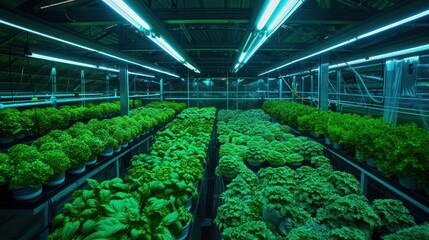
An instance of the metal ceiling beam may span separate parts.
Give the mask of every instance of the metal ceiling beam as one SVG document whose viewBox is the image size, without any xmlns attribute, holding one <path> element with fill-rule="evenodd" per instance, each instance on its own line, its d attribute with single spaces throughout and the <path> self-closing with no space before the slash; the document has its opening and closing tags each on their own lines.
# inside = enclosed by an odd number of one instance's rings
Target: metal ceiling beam
<svg viewBox="0 0 429 240">
<path fill-rule="evenodd" d="M 406 3 L 402 6 L 398 6 L 397 8 L 388 10 L 366 20 L 358 25 L 354 26 L 347 27 L 346 29 L 335 36 L 326 40 L 319 44 L 306 50 L 287 58 L 284 60 L 273 65 L 269 67 L 266 71 L 273 69 L 278 68 L 291 62 L 305 57 L 315 53 L 326 49 L 354 38 L 358 36 L 366 33 L 374 29 L 387 25 L 405 18 L 418 13 L 425 9 L 429 9 L 429 2 L 426 0 L 418 0 L 410 3 Z M 359 39 L 352 44 L 355 45 L 359 44 Z"/>
<path fill-rule="evenodd" d="M 191 43 L 193 39 L 192 38 L 192 37 L 186 27 L 185 24 L 179 24 L 179 25 L 188 41 L 190 42 L 188 43 Z"/>
<path fill-rule="evenodd" d="M 234 44 L 226 43 L 221 45 L 219 44 L 216 45 L 212 44 L 198 43 L 200 44 L 183 44 L 183 49 L 187 51 L 238 51 L 238 47 Z M 260 48 L 263 51 L 301 51 L 314 43 L 292 43 L 288 44 L 284 43 L 271 43 L 264 45 Z M 154 49 L 149 46 L 145 43 L 137 43 L 133 44 L 129 44 L 125 46 L 117 46 L 121 51 L 130 52 L 147 52 L 162 51 L 159 49 Z"/>
<path fill-rule="evenodd" d="M 18 12 L 13 9 L 8 9 L 4 7 L 0 7 L 0 19 L 34 31 L 73 43 L 81 45 L 90 48 L 115 56 L 132 61 L 138 64 L 144 65 L 151 68 L 156 69 L 163 71 L 173 73 L 167 69 L 158 67 L 154 64 L 131 56 L 123 53 L 120 51 L 82 37 L 72 32 L 61 30 L 57 27 L 53 26 L 49 23 L 28 15 L 22 12 Z M 59 44 L 63 45 L 66 43 L 58 42 Z M 51 40 L 55 43 L 57 41 Z M 118 62 L 121 60 L 117 60 Z"/>
<path fill-rule="evenodd" d="M 221 24 L 240 23 L 245 24 L 249 22 L 253 9 L 249 8 L 209 8 L 167 9 L 163 8 L 161 9 L 151 9 L 155 17 L 160 21 L 167 24 Z M 38 16 L 50 22 L 68 26 L 104 25 L 124 24 L 124 20 L 113 14 L 106 14 L 103 9 L 98 8 L 78 9 L 68 9 L 67 16 L 75 21 L 71 21 L 65 16 L 63 11 L 44 13 L 39 13 Z M 350 24 L 365 20 L 373 14 L 359 10 L 345 10 L 307 9 L 301 9 L 299 14 L 295 14 L 287 22 L 291 24 L 315 24 L 319 25 L 330 24 Z"/>
</svg>

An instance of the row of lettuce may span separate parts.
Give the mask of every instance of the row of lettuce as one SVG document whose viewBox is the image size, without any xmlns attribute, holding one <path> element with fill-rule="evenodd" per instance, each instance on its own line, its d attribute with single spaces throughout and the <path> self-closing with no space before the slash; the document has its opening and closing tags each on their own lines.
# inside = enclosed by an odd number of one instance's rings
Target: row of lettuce
<svg viewBox="0 0 429 240">
<path fill-rule="evenodd" d="M 24 188 L 29 188 L 40 193 L 42 185 L 48 183 L 54 179 L 63 179 L 55 182 L 59 184 L 64 181 L 64 174 L 66 170 L 73 169 L 72 173 L 82 173 L 85 169 L 85 165 L 89 163 L 95 164 L 98 155 L 107 156 L 111 156 L 114 150 L 119 151 L 129 143 L 152 128 L 165 122 L 175 115 L 175 109 L 179 112 L 187 106 L 184 104 L 171 102 L 167 105 L 164 103 L 160 104 L 154 103 L 150 105 L 152 107 L 144 107 L 132 110 L 130 116 L 115 117 L 110 119 L 99 120 L 95 119 L 90 120 L 87 124 L 80 122 L 76 123 L 66 130 L 52 130 L 47 134 L 35 140 L 31 145 L 17 144 L 8 149 L 6 154 L 0 153 L 0 184 L 9 184 L 17 199 L 24 198 L 17 195 L 17 193 Z M 36 197 L 36 195 L 29 195 L 29 197 Z"/>
<path fill-rule="evenodd" d="M 429 170 L 429 148 L 425 147 L 429 145 L 429 136 L 428 132 L 412 123 L 395 126 L 385 122 L 380 118 L 374 118 L 347 113 L 328 112 L 315 108 L 288 101 L 268 101 L 263 104 L 263 110 L 279 121 L 291 125 L 297 125 L 299 130 L 304 132 L 313 133 L 327 137 L 343 145 L 345 150 L 349 151 L 352 154 L 356 151 L 364 156 L 358 159 L 376 158 L 375 165 L 387 176 L 395 175 L 400 178 L 411 177 L 415 179 L 423 186 L 429 186 L 429 176 L 427 173 Z"/>
<path fill-rule="evenodd" d="M 281 166 L 286 164 L 294 166 L 300 165 L 305 160 L 309 160 L 311 157 L 323 154 L 323 146 L 316 142 L 310 141 L 304 137 L 296 137 L 290 133 L 290 127 L 286 125 L 281 125 L 277 123 L 271 123 L 269 115 L 265 114 L 261 109 L 244 111 L 238 110 L 221 110 L 218 115 L 218 137 L 221 144 L 220 149 L 220 157 L 219 164 L 216 170 L 218 175 L 228 178 L 234 177 L 239 169 L 238 165 L 242 165 L 246 163 L 252 166 L 259 166 L 267 162 L 272 166 Z"/>
<path fill-rule="evenodd" d="M 429 239 L 429 224 L 417 225 L 407 209 L 400 200 L 388 199 L 378 199 L 370 203 L 361 192 L 359 183 L 354 176 L 348 173 L 334 170 L 329 161 L 317 147 L 309 152 L 307 147 L 300 148 L 303 144 L 293 144 L 296 140 L 303 141 L 304 137 L 294 137 L 289 134 L 277 132 L 277 124 L 269 123 L 265 114 L 254 110 L 242 111 L 219 111 L 219 140 L 229 137 L 235 145 L 236 151 L 225 150 L 231 143 L 227 142 L 221 145 L 219 165 L 216 170 L 217 174 L 232 181 L 227 185 L 226 190 L 221 196 L 224 203 L 217 210 L 215 222 L 222 232 L 221 236 L 223 240 L 242 239 L 306 239 L 310 240 L 329 239 L 371 239 L 374 234 L 388 240 L 399 239 Z M 268 160 L 274 145 L 279 158 L 293 154 L 297 154 L 309 160 L 307 166 L 301 166 L 295 170 L 287 166 L 262 168 L 256 174 L 247 167 L 245 163 L 261 162 L 260 158 Z M 256 158 L 252 148 L 252 138 L 264 138 L 259 143 L 261 150 Z M 250 135 L 255 135 L 246 142 L 239 139 Z M 235 124 L 224 124 L 227 122 L 238 122 Z M 270 164 L 278 166 L 278 161 Z M 274 140 L 271 133 L 276 132 Z M 278 149 L 279 143 L 283 146 Z M 230 130 L 222 129 L 226 127 Z"/>
<path fill-rule="evenodd" d="M 192 218 L 187 205 L 199 196 L 196 190 L 196 184 L 202 177 L 203 169 L 211 136 L 216 110 L 215 108 L 206 108 L 200 109 L 190 108 L 183 111 L 173 121 L 166 125 L 166 129 L 157 133 L 149 154 L 141 154 L 132 158 L 131 166 L 124 180 L 117 178 L 99 183 L 94 180 L 87 180 L 90 188 L 86 190 L 78 190 L 74 192 L 72 202 L 64 205 L 64 213 L 56 216 L 53 221 L 54 229 L 48 239 L 157 239 L 172 240 L 178 237 L 183 240 Z"/>
<path fill-rule="evenodd" d="M 19 139 L 22 138 L 27 134 L 43 134 L 50 130 L 59 129 L 69 125 L 70 122 L 83 121 L 101 118 L 99 117 L 110 116 L 119 113 L 120 109 L 120 105 L 119 100 L 111 103 L 106 102 L 96 105 L 92 103 L 85 104 L 87 106 L 75 105 L 62 106 L 58 109 L 53 107 L 41 108 L 37 107 L 20 111 L 15 108 L 8 108 L 0 110 L 0 135 L 1 143 L 11 143 L 15 138 Z M 137 108 L 142 107 L 142 101 L 138 99 L 130 100 L 130 106 Z"/>
</svg>

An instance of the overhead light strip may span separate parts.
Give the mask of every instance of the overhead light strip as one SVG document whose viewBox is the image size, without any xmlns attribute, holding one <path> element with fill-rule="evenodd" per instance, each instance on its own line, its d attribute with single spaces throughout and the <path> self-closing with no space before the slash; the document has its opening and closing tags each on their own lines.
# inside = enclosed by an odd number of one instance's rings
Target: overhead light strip
<svg viewBox="0 0 429 240">
<path fill-rule="evenodd" d="M 106 71 L 115 72 L 119 72 L 120 70 L 119 69 L 111 68 L 103 66 L 99 66 L 94 64 L 90 64 L 66 59 L 49 56 L 35 53 L 30 54 L 26 56 L 28 57 L 55 62 L 57 62 L 67 64 L 84 67 L 89 68 Z M 142 76 L 151 78 L 155 78 L 155 76 L 147 74 L 135 72 L 128 72 L 129 74 L 134 75 Z"/>
<path fill-rule="evenodd" d="M 123 1 L 121 0 L 103 0 L 106 4 L 119 14 L 138 29 L 140 31 L 144 30 L 143 29 L 147 30 L 151 30 L 151 26 L 144 20 L 134 11 Z"/>
<path fill-rule="evenodd" d="M 140 31 L 146 31 L 151 32 L 152 28 L 149 23 L 143 20 L 143 18 L 139 16 L 139 14 L 134 11 L 125 1 L 121 0 L 103 0 L 105 3 Z M 161 36 L 153 36 L 153 34 L 148 34 L 147 37 L 166 52 L 175 59 L 182 64 L 186 66 L 197 73 L 201 72 L 196 68 L 191 65 L 190 64 L 186 65 L 187 61 L 178 53 L 176 49 L 175 49 Z"/>
<path fill-rule="evenodd" d="M 248 38 L 245 43 L 241 50 L 240 54 L 234 63 L 234 67 L 232 71 L 236 72 L 245 64 L 246 64 L 255 53 L 264 43 L 286 20 L 303 4 L 305 0 L 267 0 L 263 9 L 258 18 L 255 29 L 249 34 Z"/>
<path fill-rule="evenodd" d="M 89 51 L 97 53 L 125 62 L 135 65 L 140 66 L 147 69 L 161 73 L 163 73 L 174 77 L 179 78 L 179 76 L 175 74 L 169 72 L 154 68 L 141 64 L 122 58 L 108 53 L 91 48 L 78 44 L 59 38 L 39 32 L 34 30 L 5 21 L 0 19 L 0 23 L 5 25 L 25 31 L 44 37 L 53 40 L 67 44 L 73 46 Z"/>
<path fill-rule="evenodd" d="M 401 25 L 412 21 L 429 15 L 429 10 L 426 10 L 422 12 L 403 19 L 387 25 L 376 29 L 367 33 L 360 35 L 344 42 L 330 47 L 301 58 L 292 61 L 288 63 L 284 64 L 280 66 L 258 74 L 258 76 L 261 76 L 266 74 L 277 70 L 288 66 L 292 64 L 312 57 L 335 49 L 344 46 L 357 40 L 371 36 L 385 31 Z"/>
</svg>

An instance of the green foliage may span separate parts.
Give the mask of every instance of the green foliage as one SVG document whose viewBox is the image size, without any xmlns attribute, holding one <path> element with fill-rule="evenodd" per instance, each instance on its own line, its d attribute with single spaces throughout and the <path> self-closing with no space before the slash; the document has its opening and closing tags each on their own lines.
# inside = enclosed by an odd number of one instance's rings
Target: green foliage
<svg viewBox="0 0 429 240">
<path fill-rule="evenodd" d="M 52 176 L 50 177 L 56 177 L 63 173 L 72 166 L 71 165 L 69 158 L 61 149 L 57 150 L 47 150 L 43 152 L 44 162 L 44 163 L 48 165 L 52 168 L 53 172 Z"/>
<path fill-rule="evenodd" d="M 325 226 L 317 224 L 313 222 L 310 222 L 304 225 L 293 229 L 288 233 L 287 238 L 287 239 L 292 240 L 301 240 L 303 239 L 308 240 L 312 240 L 329 239 L 329 229 Z"/>
<path fill-rule="evenodd" d="M 329 177 L 328 181 L 333 185 L 335 193 L 340 194 L 338 195 L 345 196 L 351 194 L 361 194 L 360 187 L 360 185 L 358 181 L 352 174 L 340 171 L 332 171 Z"/>
<path fill-rule="evenodd" d="M 394 233 L 402 229 L 414 226 L 416 225 L 413 218 L 406 207 L 402 203 L 401 201 L 393 199 L 377 199 L 372 202 L 372 207 L 381 219 L 381 223 L 379 227 L 379 230 L 383 235 L 386 234 Z"/>
<path fill-rule="evenodd" d="M 301 155 L 297 153 L 292 153 L 294 154 L 290 154 L 285 157 L 286 164 L 287 163 L 300 163 L 304 161 L 304 157 Z"/>
<path fill-rule="evenodd" d="M 344 226 L 356 228 L 366 231 L 372 232 L 372 230 L 380 225 L 380 218 L 374 211 L 369 204 L 367 199 L 360 195 L 354 194 L 350 194 L 350 195 L 338 197 L 335 201 L 330 204 L 326 205 L 322 208 L 317 211 L 317 219 L 322 223 L 326 224 L 331 227 L 336 228 Z"/>
<path fill-rule="evenodd" d="M 382 237 L 383 240 L 394 240 L 415 239 L 429 239 L 429 223 L 425 223 L 423 224 L 403 229 L 393 234 L 387 235 Z"/>
<path fill-rule="evenodd" d="M 47 135 L 53 139 L 54 142 L 61 143 L 72 139 L 72 138 L 66 131 L 58 130 L 53 130 Z"/>
<path fill-rule="evenodd" d="M 346 226 L 339 228 L 332 229 L 330 233 L 330 237 L 335 240 L 367 240 L 371 238 L 367 231 L 363 231 L 359 229 L 355 228 L 350 228 Z"/>
<path fill-rule="evenodd" d="M 283 154 L 279 152 L 274 150 L 270 150 L 267 155 L 266 159 L 270 164 L 275 165 L 284 165 L 286 162 L 285 158 Z"/>
<path fill-rule="evenodd" d="M 89 159 L 90 160 L 96 159 L 99 154 L 105 149 L 103 141 L 100 138 L 95 136 L 91 134 L 85 134 L 81 135 L 76 139 L 83 141 L 89 148 L 91 152 Z"/>
<path fill-rule="evenodd" d="M 216 168 L 216 175 L 229 179 L 232 179 L 238 175 L 241 169 L 247 167 L 243 164 L 243 160 L 239 157 L 234 155 L 230 156 L 223 156 L 223 157 L 219 159 L 219 163 L 217 167 Z"/>
<path fill-rule="evenodd" d="M 3 109 L 1 110 L 0 111 L 0 137 L 5 137 L 13 135 L 23 130 L 23 126 L 21 124 L 21 120 L 19 111 L 15 109 Z"/>
<path fill-rule="evenodd" d="M 273 240 L 277 238 L 270 230 L 264 221 L 248 221 L 236 227 L 231 227 L 227 228 L 222 232 L 221 236 L 222 240 L 239 240 L 258 239 L 262 239 Z"/>
<path fill-rule="evenodd" d="M 254 165 L 257 165 L 262 163 L 266 161 L 265 160 L 267 152 L 262 146 L 266 145 L 264 141 L 252 140 L 249 142 L 248 143 L 247 162 Z"/>
<path fill-rule="evenodd" d="M 65 154 L 69 157 L 72 169 L 73 168 L 80 166 L 84 164 L 88 161 L 90 160 L 91 152 L 91 150 L 85 142 L 81 140 L 77 139 L 71 139 L 73 140 L 69 140 L 62 143 L 62 148 Z"/>
<path fill-rule="evenodd" d="M 13 188 L 24 186 L 30 186 L 34 188 L 37 188 L 44 184 L 49 178 L 49 177 L 53 175 L 53 171 L 51 167 L 43 162 L 42 160 L 35 159 L 30 162 L 26 161 L 21 162 L 16 166 L 10 182 L 10 187 Z"/>
<path fill-rule="evenodd" d="M 219 228 L 223 229 L 233 227 L 237 227 L 251 220 L 252 211 L 248 204 L 242 200 L 238 198 L 230 198 L 227 202 L 219 207 L 217 211 L 216 217 L 214 221 Z"/>
<path fill-rule="evenodd" d="M 30 146 L 23 144 L 17 144 L 9 148 L 7 153 L 9 156 L 12 164 L 15 166 L 22 162 L 33 162 L 31 161 L 42 159 L 43 156 L 40 153 L 35 147 Z"/>
<path fill-rule="evenodd" d="M 10 180 L 14 169 L 12 165 L 11 161 L 8 155 L 4 154 L 5 153 L 0 153 L 0 185 L 8 183 Z"/>
</svg>

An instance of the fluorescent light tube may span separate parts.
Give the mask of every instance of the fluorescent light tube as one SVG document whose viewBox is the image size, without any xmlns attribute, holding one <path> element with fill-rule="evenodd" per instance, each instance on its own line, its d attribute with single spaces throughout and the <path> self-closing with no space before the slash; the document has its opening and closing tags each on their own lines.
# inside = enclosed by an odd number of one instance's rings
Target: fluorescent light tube
<svg viewBox="0 0 429 240">
<path fill-rule="evenodd" d="M 33 58 L 45 60 L 50 61 L 63 63 L 73 65 L 85 67 L 90 68 L 97 68 L 97 66 L 92 64 L 86 64 L 81 62 L 73 61 L 65 59 L 53 57 L 35 53 L 30 54 L 32 55 L 26 55 Z"/>
<path fill-rule="evenodd" d="M 45 55 L 34 53 L 30 54 L 32 55 L 26 55 L 29 57 L 44 60 L 61 63 L 90 68 L 95 69 L 108 71 L 113 72 L 118 72 L 121 70 L 102 66 L 98 66 L 94 64 L 90 64 L 69 60 Z M 134 75 L 149 77 L 154 78 L 154 77 L 155 76 L 146 74 L 134 72 L 128 72 L 129 74 Z"/>
<path fill-rule="evenodd" d="M 178 53 L 161 37 L 160 38 L 156 37 L 149 37 L 152 41 L 160 47 L 170 55 L 178 61 L 182 63 L 185 61 L 183 57 Z"/>
<path fill-rule="evenodd" d="M 237 63 L 234 67 L 234 69 L 237 69 L 239 67 L 239 63 Z"/>
<path fill-rule="evenodd" d="M 246 53 L 242 52 L 240 55 L 238 62 L 240 62 L 241 63 L 246 55 Z"/>
<path fill-rule="evenodd" d="M 267 22 L 273 13 L 280 1 L 281 0 L 270 0 L 264 10 L 257 24 L 257 28 L 258 30 L 262 30 L 265 26 Z"/>
<path fill-rule="evenodd" d="M 260 47 L 268 38 L 267 34 L 266 36 L 265 34 L 259 41 L 257 45 L 253 47 L 251 51 L 250 52 L 246 54 L 246 56 L 244 60 L 244 63 L 248 63 L 247 62 Z"/>
<path fill-rule="evenodd" d="M 44 37 L 53 40 L 67 44 L 73 46 L 89 51 L 98 53 L 115 59 L 135 65 L 143 67 L 147 69 L 161 73 L 163 73 L 174 77 L 179 78 L 180 76 L 161 70 L 144 65 L 122 58 L 118 57 L 114 55 L 110 54 L 91 48 L 78 44 L 59 38 L 39 32 L 28 28 L 11 23 L 0 19 L 0 23 L 5 25 L 25 31 Z"/>
<path fill-rule="evenodd" d="M 284 22 L 301 6 L 304 1 L 300 0 L 289 0 L 287 1 L 283 1 L 281 2 L 285 4 L 282 6 L 280 6 L 280 11 L 276 16 L 267 29 L 270 32 L 276 29 Z"/>
<path fill-rule="evenodd" d="M 106 4 L 114 10 L 124 18 L 130 23 L 135 26 L 138 30 L 142 31 L 143 29 L 150 30 L 151 26 L 145 21 L 122 0 L 103 0 Z"/>
<path fill-rule="evenodd" d="M 339 44 L 330 47 L 326 49 L 320 51 L 301 58 L 299 59 L 294 60 L 281 66 L 271 69 L 262 73 L 258 74 L 258 76 L 261 76 L 266 74 L 277 70 L 283 68 L 292 64 L 303 60 L 317 55 L 326 52 L 340 47 L 346 45 L 355 41 L 366 37 L 371 36 L 384 31 L 398 26 L 409 22 L 429 15 L 429 10 L 426 10 L 422 12 L 403 19 L 385 26 L 381 27 L 369 32 L 356 37 Z"/>
<path fill-rule="evenodd" d="M 404 24 L 422 17 L 429 15 L 429 10 L 427 10 L 425 11 L 420 13 L 406 18 L 396 22 L 390 24 L 379 28 L 362 35 L 361 35 L 356 38 L 361 39 L 370 36 L 371 36 L 384 31 L 398 26 Z"/>
<path fill-rule="evenodd" d="M 156 78 L 152 75 L 144 74 L 142 73 L 132 72 L 128 72 L 129 75 L 144 76 L 142 77 Z"/>
<path fill-rule="evenodd" d="M 429 49 L 429 44 L 425 45 L 424 45 L 416 47 L 400 50 L 388 53 L 378 55 L 360 59 L 350 61 L 346 63 L 342 63 L 329 66 L 329 69 L 333 69 L 338 68 L 345 67 L 348 65 L 354 65 L 367 62 L 373 61 L 390 58 L 419 52 L 424 51 L 428 51 Z"/>
</svg>

